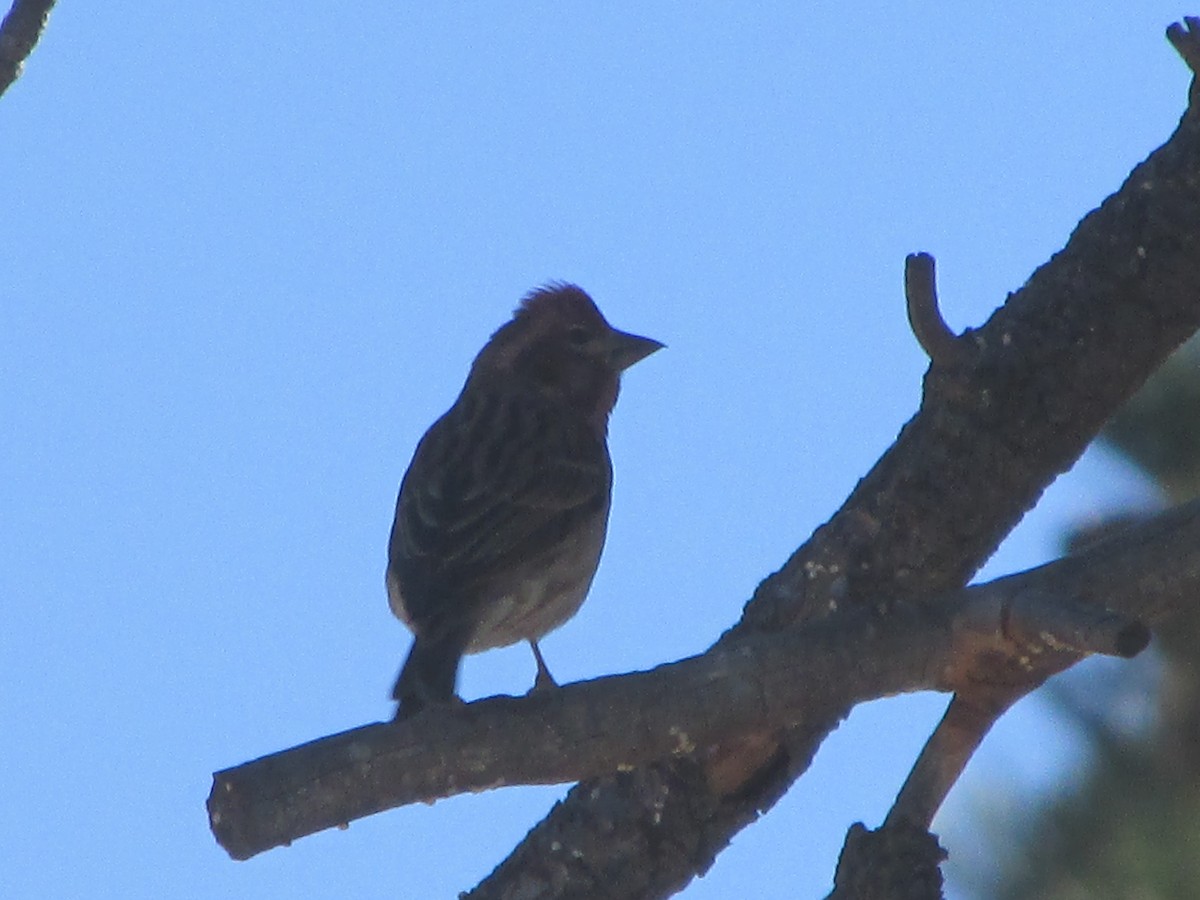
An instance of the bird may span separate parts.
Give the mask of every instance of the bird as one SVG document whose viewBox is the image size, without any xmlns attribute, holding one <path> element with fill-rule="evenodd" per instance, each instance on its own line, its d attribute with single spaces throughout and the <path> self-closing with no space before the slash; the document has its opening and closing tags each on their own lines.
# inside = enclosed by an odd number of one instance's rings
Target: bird
<svg viewBox="0 0 1200 900">
<path fill-rule="evenodd" d="M 447 412 L 434 422 L 418 443 L 399 490 L 389 544 L 385 581 L 390 609 L 415 635 L 393 690 L 399 720 L 430 706 L 453 702 L 462 656 L 527 641 L 538 666 L 533 690 L 554 686 L 537 641 L 576 614 L 591 587 L 605 541 L 611 500 L 612 466 L 607 444 L 608 422 L 618 396 L 621 373 L 665 345 L 612 327 L 583 288 L 561 281 L 537 288 L 522 298 L 511 319 L 497 330 L 474 359 L 462 391 Z"/>
</svg>

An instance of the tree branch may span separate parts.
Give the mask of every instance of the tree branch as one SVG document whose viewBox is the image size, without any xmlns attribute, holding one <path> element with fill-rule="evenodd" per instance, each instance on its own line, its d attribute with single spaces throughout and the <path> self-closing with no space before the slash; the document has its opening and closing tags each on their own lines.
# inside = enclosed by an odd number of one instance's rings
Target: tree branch
<svg viewBox="0 0 1200 900">
<path fill-rule="evenodd" d="M 866 598 L 914 596 L 961 587 L 1057 475 L 1071 466 L 1105 421 L 1200 324 L 1200 123 L 1191 109 L 1169 140 L 1133 171 L 1120 190 L 1082 220 L 1066 245 L 971 338 L 980 350 L 970 369 L 930 367 L 921 409 L 832 520 L 758 589 L 729 639 L 746 630 L 772 630 Z M 581 783 L 533 829 L 505 862 L 468 896 L 478 899 L 532 895 L 547 898 L 662 897 L 703 873 L 734 834 L 771 806 L 806 768 L 818 745 L 846 711 L 845 707 L 779 734 L 749 737 L 706 756 L 645 767 Z"/>
<path fill-rule="evenodd" d="M 1189 16 L 1184 18 L 1183 24 L 1173 22 L 1166 30 L 1167 38 L 1194 75 L 1200 75 L 1200 17 Z M 1194 113 L 1196 107 L 1200 105 L 1200 78 L 1194 77 L 1192 82 L 1189 101 Z"/>
<path fill-rule="evenodd" d="M 1036 679 L 1027 684 L 972 684 L 954 697 L 945 715 L 922 750 L 883 825 L 868 841 L 851 829 L 838 868 L 838 879 L 864 889 L 860 896 L 940 896 L 940 885 L 931 893 L 929 880 L 907 880 L 903 873 L 864 857 L 865 848 L 886 848 L 898 840 L 903 845 L 913 829 L 925 829 L 993 724 L 1018 700 L 1042 683 Z M 1167 29 L 1167 37 L 1193 73 L 1185 119 L 1195 121 L 1200 108 L 1200 18 L 1186 17 L 1184 25 L 1174 24 Z M 1142 636 L 1116 623 L 1106 623 L 1101 616 L 1094 626 L 1111 633 L 1118 653 L 1124 641 L 1139 647 Z M 924 854 L 923 865 L 937 865 L 938 846 L 918 842 L 911 851 Z M 859 852 L 850 853 L 853 845 Z"/>
<path fill-rule="evenodd" d="M 457 707 L 432 708 L 401 722 L 371 725 L 326 738 L 216 774 L 208 809 L 215 834 L 232 856 L 242 859 L 308 834 L 388 808 L 507 785 L 573 781 L 687 753 L 746 735 L 801 723 L 815 714 L 890 694 L 925 689 L 952 689 L 964 684 L 1037 682 L 1093 651 L 1127 655 L 1144 647 L 1149 634 L 1137 615 L 1159 619 L 1200 593 L 1200 500 L 1121 533 L 1085 554 L 938 598 L 938 603 L 899 603 L 883 621 L 871 605 L 850 607 L 827 619 L 783 632 L 754 634 L 721 645 L 704 654 L 643 673 L 602 678 L 520 698 L 495 698 Z M 1163 576 L 1164 553 L 1170 553 L 1172 575 Z"/>
<path fill-rule="evenodd" d="M 0 96 L 19 77 L 24 61 L 37 43 L 47 22 L 50 11 L 55 4 L 55 0 L 14 0 L 13 6 L 0 24 Z"/>
<path fill-rule="evenodd" d="M 935 259 L 928 253 L 910 254 L 905 261 L 905 295 L 910 326 L 918 342 L 934 365 L 945 366 L 966 365 L 969 361 L 969 348 L 949 327 L 941 314 L 936 293 Z"/>
<path fill-rule="evenodd" d="M 964 592 L 961 587 L 1057 474 L 1069 468 L 1108 417 L 1200 322 L 1200 117 L 1188 113 L 1170 140 L 1135 170 L 1120 190 L 1080 223 L 1067 245 L 969 339 L 973 353 L 953 365 L 931 365 L 920 411 L 830 522 L 758 588 L 739 622 L 706 656 L 654 672 L 569 687 L 555 701 L 591 717 L 597 691 L 614 691 L 622 704 L 663 678 L 680 691 L 717 659 L 723 668 L 697 693 L 713 706 L 712 690 L 723 689 L 737 725 L 671 696 L 669 713 L 640 711 L 640 719 L 606 719 L 606 737 L 625 728 L 633 738 L 607 759 L 608 773 L 579 784 L 470 897 L 657 897 L 671 893 L 705 870 L 732 835 L 770 807 L 803 771 L 824 737 L 874 677 L 876 691 L 908 665 L 923 667 L 910 685 L 974 692 L 986 683 L 1022 690 L 1048 672 L 1072 664 L 1086 648 L 1133 649 L 1139 634 L 1127 618 L 1105 625 L 1073 615 L 1072 605 L 1107 596 L 1108 579 L 1130 578 L 1131 557 L 1119 555 L 1121 565 L 1090 551 L 1040 571 L 1037 596 L 1059 605 L 1038 653 L 1010 653 L 1043 630 L 1031 618 L 1043 601 L 998 602 L 1006 579 Z M 1197 541 L 1171 514 L 1162 519 L 1177 530 L 1158 533 L 1173 557 L 1138 530 L 1140 569 L 1112 609 L 1152 621 L 1173 608 L 1172 585 L 1195 591 Z M 286 796 L 263 821 L 234 826 L 236 815 L 255 817 L 259 799 L 236 776 L 213 786 L 213 826 L 251 842 L 295 827 Z M 377 769 L 367 764 L 361 732 L 351 732 L 342 761 L 315 783 L 315 807 L 361 783 L 383 791 L 385 778 L 409 776 L 399 759 Z M 539 699 L 488 701 L 438 717 L 438 727 L 463 733 L 500 719 L 534 729 Z M 572 725 L 561 709 L 560 733 L 538 738 L 553 749 L 540 764 L 556 779 L 591 770 L 554 740 L 581 741 L 591 723 Z M 460 762 L 465 772 L 482 765 L 495 781 L 490 733 Z M 948 642 L 935 667 L 916 656 L 941 640 Z M 284 755 L 293 760 L 323 753 L 318 742 Z M 795 684 L 815 700 L 796 706 Z M 368 726 L 411 741 L 395 726 Z M 665 751 L 678 756 L 642 765 Z M 436 792 L 430 781 L 412 792 Z"/>
</svg>

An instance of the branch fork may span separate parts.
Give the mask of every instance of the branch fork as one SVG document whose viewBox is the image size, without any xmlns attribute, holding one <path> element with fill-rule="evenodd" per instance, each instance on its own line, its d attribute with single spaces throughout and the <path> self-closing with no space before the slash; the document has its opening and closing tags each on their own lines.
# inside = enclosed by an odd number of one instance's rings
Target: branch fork
<svg viewBox="0 0 1200 900">
<path fill-rule="evenodd" d="M 666 896 L 706 869 L 732 836 L 771 807 L 805 769 L 822 740 L 857 701 L 907 690 L 952 689 L 957 692 L 881 830 L 923 828 L 995 718 L 1035 685 L 1093 651 L 1128 655 L 1144 645 L 1147 628 L 1194 602 L 1200 587 L 1200 535 L 1195 504 L 1169 512 L 1086 551 L 989 585 L 962 587 L 1057 474 L 1070 467 L 1112 413 L 1200 323 L 1195 291 L 1200 283 L 1200 138 L 1197 78 L 1193 79 L 1189 111 L 1172 137 L 1133 171 L 1123 187 L 1080 222 L 1067 244 L 969 338 L 954 335 L 938 312 L 932 259 L 910 263 L 907 295 L 914 334 L 931 358 L 933 372 L 952 367 L 953 379 L 927 379 L 923 406 L 833 519 L 759 587 L 739 623 L 707 654 L 647 672 L 564 687 L 552 696 L 493 699 L 398 724 L 371 725 L 215 774 L 209 820 L 222 843 L 238 858 L 394 804 L 504 784 L 587 779 L 552 810 L 469 898 Z M 1190 16 L 1167 35 L 1194 73 L 1200 70 L 1200 20 Z M 865 897 L 887 866 L 862 881 L 858 852 L 844 854 L 837 884 Z M 872 524 L 871 536 L 848 550 L 843 538 L 862 529 L 855 522 Z M 809 577 L 829 559 L 840 561 L 838 577 Z M 920 848 L 901 840 L 895 858 Z M 896 896 L 886 881 L 874 896 Z M 917 896 L 936 896 L 932 881 Z"/>
</svg>

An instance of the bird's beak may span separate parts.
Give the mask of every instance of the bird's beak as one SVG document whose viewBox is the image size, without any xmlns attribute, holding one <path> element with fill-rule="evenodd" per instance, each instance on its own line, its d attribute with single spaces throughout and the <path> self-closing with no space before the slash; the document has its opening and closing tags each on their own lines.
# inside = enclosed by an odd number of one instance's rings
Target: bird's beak
<svg viewBox="0 0 1200 900">
<path fill-rule="evenodd" d="M 618 371 L 623 371 L 666 345 L 656 340 L 612 329 L 608 344 L 608 357 L 613 367 Z"/>
</svg>

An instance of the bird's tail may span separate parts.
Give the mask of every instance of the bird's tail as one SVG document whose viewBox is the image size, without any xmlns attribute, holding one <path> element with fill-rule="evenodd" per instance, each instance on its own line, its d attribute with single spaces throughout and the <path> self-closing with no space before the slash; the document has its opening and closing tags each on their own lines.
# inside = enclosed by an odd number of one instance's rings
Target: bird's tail
<svg viewBox="0 0 1200 900">
<path fill-rule="evenodd" d="M 451 630 L 438 634 L 424 634 L 416 637 L 394 686 L 392 696 L 400 704 L 395 718 L 406 718 L 428 705 L 449 702 L 454 696 L 459 665 L 467 644 L 467 636 Z"/>
</svg>

